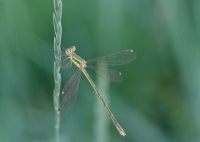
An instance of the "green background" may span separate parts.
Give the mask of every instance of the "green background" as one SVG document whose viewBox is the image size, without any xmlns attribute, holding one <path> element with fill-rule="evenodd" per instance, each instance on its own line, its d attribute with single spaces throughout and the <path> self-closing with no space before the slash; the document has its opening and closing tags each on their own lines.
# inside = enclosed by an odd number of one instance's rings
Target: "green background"
<svg viewBox="0 0 200 142">
<path fill-rule="evenodd" d="M 94 91 L 83 75 L 82 78 L 77 99 L 73 108 L 67 116 L 61 121 L 60 134 L 60 141 L 71 142 L 172 142 L 200 142 L 200 38 L 200 0 L 91 0 L 64 0 L 63 4 L 62 27 L 62 45 L 65 47 L 76 46 L 77 50 L 76 53 L 86 60 L 102 56 L 122 50 L 131 49 L 135 51 L 137 55 L 137 59 L 130 63 L 116 68 L 123 74 L 123 82 L 119 83 L 110 83 L 97 77 L 91 70 L 89 73 L 105 99 L 119 123 L 127 133 L 126 137 L 120 136 Z M 33 1 L 25 0 L 0 0 L 0 141 L 5 142 L 38 142 L 55 141 L 54 127 L 55 123 L 55 116 L 53 106 L 53 94 L 54 84 L 53 67 L 54 61 L 53 40 L 54 36 L 53 23 L 53 0 L 37 0 Z M 62 88 L 77 69 L 75 66 L 69 69 L 61 70 L 62 80 Z"/>
</svg>

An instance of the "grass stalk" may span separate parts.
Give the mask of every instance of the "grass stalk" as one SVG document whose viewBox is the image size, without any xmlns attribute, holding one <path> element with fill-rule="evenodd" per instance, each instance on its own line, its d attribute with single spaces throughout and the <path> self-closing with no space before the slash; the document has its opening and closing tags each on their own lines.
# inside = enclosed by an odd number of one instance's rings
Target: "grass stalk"
<svg viewBox="0 0 200 142">
<path fill-rule="evenodd" d="M 55 10 L 53 14 L 53 22 L 55 35 L 54 38 L 54 54 L 55 58 L 54 65 L 54 76 L 55 88 L 53 92 L 54 109 L 55 111 L 55 134 L 56 142 L 59 142 L 59 135 L 60 121 L 60 117 L 58 112 L 57 112 L 59 105 L 59 100 L 61 84 L 60 64 L 61 58 L 61 47 L 62 29 L 61 21 L 62 15 L 62 0 L 53 0 L 54 4 L 54 10 Z"/>
</svg>

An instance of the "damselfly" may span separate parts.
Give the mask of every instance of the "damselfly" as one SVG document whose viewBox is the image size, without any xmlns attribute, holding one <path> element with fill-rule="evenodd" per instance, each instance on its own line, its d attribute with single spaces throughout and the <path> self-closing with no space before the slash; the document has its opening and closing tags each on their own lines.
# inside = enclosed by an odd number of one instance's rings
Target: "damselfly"
<svg viewBox="0 0 200 142">
<path fill-rule="evenodd" d="M 77 95 L 80 82 L 81 74 L 82 73 L 83 73 L 91 85 L 103 104 L 111 118 L 117 129 L 122 136 L 125 136 L 126 134 L 122 127 L 119 125 L 117 121 L 100 94 L 92 80 L 85 69 L 85 68 L 89 68 L 95 71 L 97 74 L 106 79 L 113 82 L 121 82 L 123 78 L 122 77 L 121 73 L 115 70 L 108 69 L 105 67 L 110 66 L 115 66 L 124 64 L 130 62 L 136 58 L 136 53 L 132 50 L 128 50 L 122 51 L 108 55 L 103 57 L 97 58 L 87 61 L 86 61 L 74 53 L 76 49 L 73 45 L 72 47 L 66 49 L 64 52 L 65 59 L 61 62 L 61 66 L 64 68 L 71 67 L 72 63 L 73 63 L 79 68 L 76 72 L 70 79 L 65 86 L 62 91 L 62 101 L 58 110 L 58 114 L 59 112 L 61 120 L 69 111 L 73 106 Z M 68 64 L 64 64 L 64 61 L 69 59 L 70 60 Z M 97 67 L 93 65 L 98 65 Z"/>
</svg>

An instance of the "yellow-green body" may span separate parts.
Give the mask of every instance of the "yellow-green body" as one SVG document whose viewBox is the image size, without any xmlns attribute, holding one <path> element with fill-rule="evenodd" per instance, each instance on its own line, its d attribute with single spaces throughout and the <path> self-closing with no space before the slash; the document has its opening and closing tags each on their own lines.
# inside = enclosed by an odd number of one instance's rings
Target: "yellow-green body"
<svg viewBox="0 0 200 142">
<path fill-rule="evenodd" d="M 80 69 L 87 79 L 100 99 L 102 102 L 107 111 L 115 125 L 117 129 L 122 136 L 125 136 L 126 134 L 124 130 L 122 128 L 118 123 L 114 116 L 103 99 L 96 87 L 94 83 L 85 69 L 86 65 L 86 61 L 79 56 L 74 53 L 76 49 L 74 46 L 71 47 L 65 50 L 66 55 L 70 57 L 71 61 L 72 62 Z"/>
</svg>

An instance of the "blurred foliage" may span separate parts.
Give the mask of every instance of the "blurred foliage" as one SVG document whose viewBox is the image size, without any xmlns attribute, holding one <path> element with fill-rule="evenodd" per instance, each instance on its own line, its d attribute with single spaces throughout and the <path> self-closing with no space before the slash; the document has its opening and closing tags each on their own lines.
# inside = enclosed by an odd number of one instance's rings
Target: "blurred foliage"
<svg viewBox="0 0 200 142">
<path fill-rule="evenodd" d="M 127 49 L 133 49 L 137 54 L 137 59 L 133 62 L 115 69 L 122 71 L 124 79 L 122 83 L 110 83 L 106 96 L 111 109 L 121 125 L 127 133 L 127 137 L 121 137 L 118 133 L 107 114 L 105 115 L 105 119 L 110 122 L 108 127 L 103 128 L 99 132 L 96 118 L 101 117 L 101 112 L 96 112 L 96 106 L 97 102 L 96 95 L 83 75 L 77 99 L 74 107 L 64 120 L 61 121 L 61 129 L 60 131 L 61 141 L 76 142 L 101 141 L 103 134 L 107 136 L 107 141 L 140 142 L 199 142 L 200 140 L 200 65 L 200 44 L 199 40 L 200 32 L 200 8 L 200 1 L 196 0 L 159 0 L 146 1 L 144 0 L 105 0 L 85 1 L 68 0 L 63 2 L 63 18 L 62 22 L 63 30 L 62 46 L 68 47 L 73 45 L 77 47 L 77 54 L 86 60 Z M 54 88 L 53 69 L 54 56 L 53 49 L 53 1 L 0 0 L 0 100 L 0 141 L 6 142 L 15 141 L 25 142 L 30 141 L 38 142 L 45 141 L 55 141 L 54 130 L 53 89 Z M 71 69 L 62 70 L 62 85 L 63 87 L 75 70 L 74 65 Z M 89 71 L 94 81 L 98 80 L 94 74 Z"/>
</svg>

